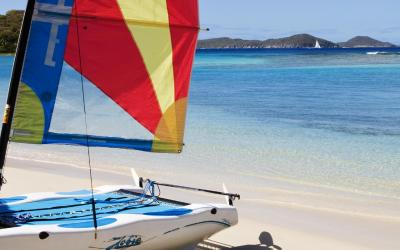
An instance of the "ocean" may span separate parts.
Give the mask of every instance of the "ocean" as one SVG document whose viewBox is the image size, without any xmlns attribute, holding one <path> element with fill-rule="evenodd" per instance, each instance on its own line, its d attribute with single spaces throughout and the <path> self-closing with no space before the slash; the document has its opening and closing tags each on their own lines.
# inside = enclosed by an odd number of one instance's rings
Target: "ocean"
<svg viewBox="0 0 400 250">
<path fill-rule="evenodd" d="M 272 179 L 361 193 L 400 198 L 400 49 L 224 49 L 220 50 L 198 50 L 196 57 L 192 80 L 184 152 L 179 156 L 172 156 L 125 152 L 126 157 L 133 161 L 143 154 L 143 160 L 138 162 L 151 169 L 158 170 L 163 169 L 161 165 L 176 165 L 179 171 L 185 171 L 189 174 L 203 173 L 238 176 L 245 176 L 250 181 L 254 179 L 259 183 Z M 7 89 L 13 58 L 9 56 L 0 56 L 0 103 L 5 103 Z M 72 91 L 70 85 L 60 86 L 63 91 L 59 113 L 75 106 L 66 104 L 66 100 L 79 101 L 79 93 Z M 93 114 L 91 129 L 98 129 L 99 120 Z M 16 152 L 10 154 L 26 156 L 26 151 L 21 148 L 20 153 Z M 157 164 L 148 162 L 148 158 L 160 158 Z M 119 165 L 128 164 L 129 160 L 123 161 L 118 156 Z M 66 118 L 83 120 L 75 114 Z M 64 123 L 60 121 L 57 129 L 63 130 Z M 106 149 L 98 149 L 98 158 Z M 103 158 L 98 164 L 112 161 Z M 96 98 L 89 100 L 96 107 Z M 107 106 L 101 106 L 103 112 Z M 74 122 L 74 127 L 80 127 Z M 107 128 L 113 128 L 112 123 Z M 32 157 L 38 157 L 36 152 Z"/>
</svg>

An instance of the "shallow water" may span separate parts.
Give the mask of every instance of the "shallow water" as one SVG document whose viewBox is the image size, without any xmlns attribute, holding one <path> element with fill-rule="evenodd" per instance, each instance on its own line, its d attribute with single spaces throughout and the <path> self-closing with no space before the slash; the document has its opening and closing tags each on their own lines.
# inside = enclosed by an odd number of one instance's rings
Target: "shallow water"
<svg viewBox="0 0 400 250">
<path fill-rule="evenodd" d="M 197 173 L 224 174 L 245 176 L 262 184 L 264 178 L 276 178 L 298 183 L 305 183 L 344 190 L 376 194 L 400 198 L 400 60 L 399 49 L 352 49 L 316 50 L 312 49 L 286 50 L 275 49 L 271 50 L 198 50 L 192 79 L 191 94 L 184 153 L 178 156 L 170 155 L 147 154 L 128 151 L 117 152 L 104 149 L 93 149 L 94 164 L 130 165 L 133 161 L 149 169 L 162 171 L 164 166 L 175 166 L 174 170 L 191 174 Z M 90 131 L 101 131 L 106 134 L 113 130 L 113 135 L 134 136 L 142 130 L 134 125 L 125 114 L 106 101 L 102 103 L 96 101 L 101 94 L 87 83 L 86 90 L 93 95 L 88 97 Z M 79 92 L 70 87 L 76 85 L 76 77 L 70 68 L 65 67 L 55 112 L 62 119 L 53 121 L 52 130 L 59 131 L 80 132 L 83 128 L 82 111 L 79 107 Z M 54 152 L 54 146 L 41 148 L 18 145 L 11 155 L 36 158 L 45 156 L 52 160 L 74 161 L 69 155 L 79 149 L 67 149 L 61 154 Z M 0 57 L 0 102 L 4 103 L 13 57 Z M 124 120 L 123 125 L 114 123 L 111 114 Z M 107 114 L 99 115 L 102 110 L 108 110 Z M 389 52 L 385 53 L 367 53 L 376 51 Z M 81 158 L 77 162 L 85 158 L 83 152 Z"/>
</svg>

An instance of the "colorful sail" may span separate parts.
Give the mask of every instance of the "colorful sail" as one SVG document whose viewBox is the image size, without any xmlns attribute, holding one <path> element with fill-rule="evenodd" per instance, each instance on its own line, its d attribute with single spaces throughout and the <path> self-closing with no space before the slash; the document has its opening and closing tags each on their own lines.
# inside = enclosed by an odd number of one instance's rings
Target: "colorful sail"
<svg viewBox="0 0 400 250">
<path fill-rule="evenodd" d="M 98 0 L 94 1 L 82 0 L 37 0 L 18 98 L 13 124 L 12 140 L 18 142 L 45 144 L 54 143 L 126 148 L 157 152 L 180 152 L 182 148 L 189 84 L 199 28 L 197 0 Z M 152 134 L 153 139 L 130 138 L 73 133 L 62 133 L 51 130 L 52 124 L 62 70 L 67 65 L 71 66 L 84 80 L 88 81 L 102 92 L 141 126 Z"/>
</svg>

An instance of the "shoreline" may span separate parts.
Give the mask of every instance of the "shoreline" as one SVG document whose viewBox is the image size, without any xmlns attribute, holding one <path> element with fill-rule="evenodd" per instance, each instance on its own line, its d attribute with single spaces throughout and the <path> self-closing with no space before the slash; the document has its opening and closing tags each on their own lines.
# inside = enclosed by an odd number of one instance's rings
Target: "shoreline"
<svg viewBox="0 0 400 250">
<path fill-rule="evenodd" d="M 285 190 L 274 182 L 265 183 L 268 190 L 259 191 L 255 186 L 246 186 L 246 183 L 235 182 L 237 185 L 228 185 L 231 191 L 242 193 L 242 200 L 234 201 L 239 211 L 239 224 L 212 237 L 212 240 L 236 247 L 251 246 L 258 244 L 258 237 L 261 232 L 267 232 L 271 234 L 275 245 L 285 249 L 308 249 L 312 246 L 316 249 L 395 249 L 398 245 L 397 237 L 400 232 L 400 206 L 399 200 L 392 200 L 388 198 L 364 197 L 358 197 L 354 194 L 347 194 L 333 191 L 325 195 L 312 190 L 300 191 L 294 186 Z M 8 181 L 1 193 L 1 197 L 10 196 L 42 191 L 69 191 L 89 188 L 88 173 L 87 168 L 73 164 L 52 163 L 51 161 L 33 161 L 17 159 L 10 157 L 8 162 L 5 174 Z M 94 173 L 95 186 L 110 184 L 132 184 L 129 168 L 110 170 L 94 167 Z M 192 202 L 224 202 L 222 198 L 203 194 L 165 189 L 162 196 L 170 198 Z M 207 181 L 199 181 L 202 175 L 195 174 L 197 178 L 187 173 L 181 174 L 187 179 L 183 182 L 181 176 L 164 175 L 151 169 L 145 172 L 146 176 L 158 180 L 168 179 L 170 183 L 191 183 L 196 186 L 208 187 Z M 340 203 L 342 208 L 332 209 L 321 209 L 315 199 L 321 201 L 326 198 L 324 206 L 330 203 Z M 368 214 L 354 214 L 347 211 L 363 205 L 370 210 Z M 393 214 L 386 218 L 378 215 L 377 210 L 383 214 Z M 145 173 L 140 169 L 136 167 L 140 175 Z M 376 205 L 377 211 L 370 209 Z M 20 185 L 22 177 L 24 185 Z"/>
</svg>

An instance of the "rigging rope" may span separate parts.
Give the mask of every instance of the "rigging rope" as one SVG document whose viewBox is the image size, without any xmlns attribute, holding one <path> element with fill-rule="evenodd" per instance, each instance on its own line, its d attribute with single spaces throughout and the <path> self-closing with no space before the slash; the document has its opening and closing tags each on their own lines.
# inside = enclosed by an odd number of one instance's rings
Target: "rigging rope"
<svg viewBox="0 0 400 250">
<path fill-rule="evenodd" d="M 97 239 L 97 223 L 96 206 L 94 197 L 93 178 L 92 171 L 91 158 L 89 142 L 88 127 L 87 118 L 86 105 L 86 101 L 84 87 L 83 70 L 81 54 L 80 40 L 79 31 L 79 26 L 78 17 L 76 17 L 76 25 L 77 37 L 78 49 L 79 65 L 81 74 L 80 75 L 81 82 L 82 96 L 83 107 L 85 122 L 86 141 L 88 160 L 89 169 L 90 181 L 91 194 L 92 198 L 91 200 L 92 210 L 94 229 L 95 228 L 94 238 Z M 74 3 L 75 12 L 78 13 L 77 8 L 78 10 L 77 3 L 77 2 Z"/>
</svg>

